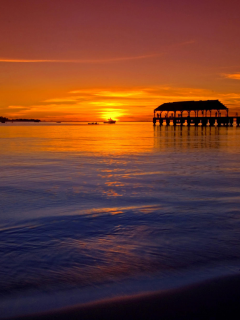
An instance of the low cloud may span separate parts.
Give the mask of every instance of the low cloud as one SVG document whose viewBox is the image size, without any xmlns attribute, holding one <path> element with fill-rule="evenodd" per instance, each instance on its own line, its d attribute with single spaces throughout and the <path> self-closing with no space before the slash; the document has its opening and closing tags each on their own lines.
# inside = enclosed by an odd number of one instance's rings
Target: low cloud
<svg viewBox="0 0 240 320">
<path fill-rule="evenodd" d="M 128 61 L 135 60 L 149 59 L 159 57 L 161 57 L 167 54 L 172 51 L 184 46 L 188 46 L 193 44 L 196 42 L 193 40 L 183 42 L 175 43 L 169 45 L 162 49 L 162 52 L 145 54 L 132 56 L 118 57 L 111 57 L 100 59 L 16 59 L 4 58 L 0 58 L 0 63 L 67 63 L 88 64 L 98 64 L 115 63 Z"/>
<path fill-rule="evenodd" d="M 116 101 L 111 102 L 99 101 L 92 101 L 94 102 L 89 102 L 90 104 L 98 106 L 111 107 L 115 107 L 123 106 L 126 104 L 119 102 L 114 102 Z"/>
<path fill-rule="evenodd" d="M 143 94 L 145 92 L 143 91 L 125 91 L 127 92 L 119 91 L 101 91 L 97 93 L 95 93 L 96 96 L 107 97 L 111 97 L 122 98 L 127 97 L 127 98 L 131 97 L 135 97 Z"/>
<path fill-rule="evenodd" d="M 12 111 L 16 111 L 20 113 L 21 112 L 28 111 L 32 109 L 31 105 L 30 107 L 28 106 L 8 106 L 8 109 L 11 109 L 11 113 Z"/>
<path fill-rule="evenodd" d="M 53 103 L 60 102 L 66 103 L 70 102 L 74 102 L 78 100 L 77 99 L 67 98 L 56 98 L 54 99 L 49 99 L 42 101 L 45 102 L 55 102 Z"/>
<path fill-rule="evenodd" d="M 228 79 L 240 80 L 240 73 L 233 73 L 231 74 L 223 74 L 223 78 L 224 77 Z"/>
<path fill-rule="evenodd" d="M 148 59 L 151 58 L 160 56 L 163 54 L 153 53 L 155 54 L 150 54 L 134 56 L 122 57 L 117 57 L 101 59 L 81 59 L 63 60 L 33 59 L 1 59 L 0 57 L 0 62 L 7 63 L 68 63 L 89 64 L 101 64 L 118 62 L 134 60 Z"/>
</svg>

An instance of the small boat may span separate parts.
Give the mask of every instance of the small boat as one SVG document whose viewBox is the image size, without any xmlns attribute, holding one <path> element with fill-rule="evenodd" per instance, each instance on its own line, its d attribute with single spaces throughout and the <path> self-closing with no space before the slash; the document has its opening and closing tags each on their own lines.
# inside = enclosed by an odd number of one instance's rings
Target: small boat
<svg viewBox="0 0 240 320">
<path fill-rule="evenodd" d="M 88 123 L 88 125 L 98 125 L 98 123 L 96 122 L 94 123 Z"/>
<path fill-rule="evenodd" d="M 59 121 L 55 122 L 58 123 L 62 123 Z"/>
<path fill-rule="evenodd" d="M 116 120 L 112 120 L 111 118 L 109 119 L 107 119 L 109 120 L 104 122 L 104 123 L 113 124 L 117 123 L 116 122 Z"/>
</svg>

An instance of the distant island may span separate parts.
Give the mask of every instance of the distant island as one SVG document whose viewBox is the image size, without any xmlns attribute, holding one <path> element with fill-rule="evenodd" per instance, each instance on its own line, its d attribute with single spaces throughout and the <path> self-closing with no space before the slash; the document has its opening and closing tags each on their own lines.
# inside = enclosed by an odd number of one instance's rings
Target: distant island
<svg viewBox="0 0 240 320">
<path fill-rule="evenodd" d="M 9 119 L 5 117 L 1 117 L 0 115 L 0 121 L 1 123 L 10 122 L 39 122 L 42 120 L 36 119 Z"/>
</svg>

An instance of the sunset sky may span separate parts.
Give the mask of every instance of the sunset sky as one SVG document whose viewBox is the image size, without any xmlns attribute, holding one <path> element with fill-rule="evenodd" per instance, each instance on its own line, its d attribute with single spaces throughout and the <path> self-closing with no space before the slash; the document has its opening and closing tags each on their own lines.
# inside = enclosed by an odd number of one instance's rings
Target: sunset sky
<svg viewBox="0 0 240 320">
<path fill-rule="evenodd" d="M 152 119 L 153 109 L 166 101 L 218 99 L 230 109 L 230 113 L 240 112 L 240 0 L 234 0 L 137 0 L 123 0 L 119 1 L 107 0 L 0 0 L 0 116 L 12 118 L 37 118 L 48 121 L 101 121 L 110 117 L 120 121 L 143 121 Z"/>
</svg>

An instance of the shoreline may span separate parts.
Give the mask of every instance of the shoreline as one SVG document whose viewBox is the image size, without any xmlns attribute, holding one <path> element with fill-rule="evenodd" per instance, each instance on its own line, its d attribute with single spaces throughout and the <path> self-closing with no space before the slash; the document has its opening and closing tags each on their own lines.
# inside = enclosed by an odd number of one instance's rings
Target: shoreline
<svg viewBox="0 0 240 320">
<path fill-rule="evenodd" d="M 203 281 L 190 285 L 180 287 L 180 288 L 158 291 L 151 293 L 140 294 L 101 300 L 96 302 L 92 302 L 80 305 L 53 310 L 47 312 L 31 314 L 14 317 L 3 318 L 6 319 L 18 320 L 29 319 L 99 319 L 153 319 L 217 319 L 221 317 L 236 319 L 240 318 L 240 308 L 239 304 L 240 292 L 240 275 L 231 275 Z"/>
<path fill-rule="evenodd" d="M 203 268 L 197 268 L 174 271 L 162 272 L 151 274 L 145 274 L 109 282 L 101 283 L 89 286 L 74 288 L 69 287 L 61 288 L 53 288 L 49 291 L 31 290 L 20 293 L 16 292 L 6 296 L 2 295 L 0 301 L 0 311 L 1 309 L 0 319 L 5 318 L 15 318 L 24 315 L 48 313 L 53 310 L 68 309 L 77 306 L 81 306 L 89 304 L 94 304 L 99 301 L 108 301 L 111 299 L 118 299 L 126 297 L 131 297 L 162 292 L 184 288 L 197 284 L 232 275 L 239 275 L 239 270 L 240 260 L 232 264 L 210 265 Z"/>
</svg>

